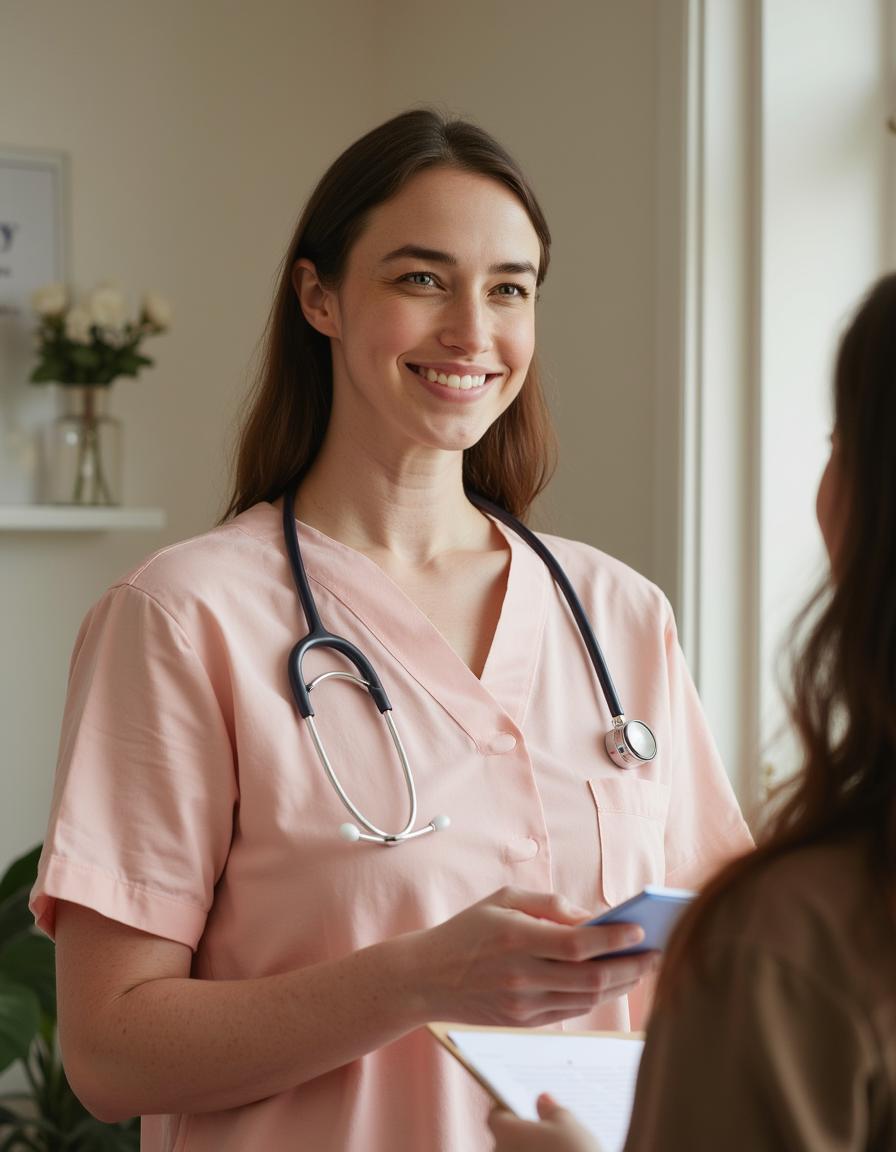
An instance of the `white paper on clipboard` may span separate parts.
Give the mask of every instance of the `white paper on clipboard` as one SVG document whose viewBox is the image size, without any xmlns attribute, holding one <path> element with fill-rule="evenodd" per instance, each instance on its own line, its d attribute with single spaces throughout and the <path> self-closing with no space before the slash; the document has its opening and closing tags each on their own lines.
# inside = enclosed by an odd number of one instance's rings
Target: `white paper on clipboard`
<svg viewBox="0 0 896 1152">
<path fill-rule="evenodd" d="M 549 1092 L 562 1106 L 568 1108 L 599 1142 L 605 1152 L 622 1152 L 629 1125 L 643 1041 L 638 1035 L 619 1034 L 546 1032 L 538 1030 L 469 1027 L 440 1023 L 429 1028 L 499 1102 L 524 1119 L 537 1119 L 535 1101 L 540 1093 Z"/>
</svg>

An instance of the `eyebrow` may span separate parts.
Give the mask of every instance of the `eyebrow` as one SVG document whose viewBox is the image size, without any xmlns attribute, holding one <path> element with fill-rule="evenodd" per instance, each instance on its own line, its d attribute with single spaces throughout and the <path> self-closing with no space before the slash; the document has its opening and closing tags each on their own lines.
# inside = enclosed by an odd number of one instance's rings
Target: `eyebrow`
<svg viewBox="0 0 896 1152">
<path fill-rule="evenodd" d="M 381 263 L 386 263 L 405 258 L 412 258 L 421 260 L 431 263 L 439 263 L 453 267 L 457 266 L 459 262 L 455 256 L 439 250 L 408 244 L 400 247 L 390 252 L 382 259 Z M 490 274 L 530 274 L 537 279 L 538 273 L 534 265 L 528 261 L 510 261 L 491 265 L 488 270 Z"/>
</svg>

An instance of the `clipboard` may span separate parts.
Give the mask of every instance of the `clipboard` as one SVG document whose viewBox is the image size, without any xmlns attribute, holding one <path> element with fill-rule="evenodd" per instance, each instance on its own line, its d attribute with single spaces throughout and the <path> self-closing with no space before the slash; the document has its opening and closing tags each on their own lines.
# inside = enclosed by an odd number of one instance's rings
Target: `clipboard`
<svg viewBox="0 0 896 1152">
<path fill-rule="evenodd" d="M 563 1031 L 471 1026 L 439 1022 L 426 1025 L 432 1036 L 458 1061 L 495 1102 L 525 1120 L 537 1120 L 536 1098 L 546 1090 L 564 1107 L 568 1109 L 597 1140 L 604 1152 L 624 1152 L 634 1099 L 639 1066 L 644 1043 L 642 1033 L 595 1031 Z"/>
<path fill-rule="evenodd" d="M 449 1031 L 467 1031 L 476 1030 L 487 1031 L 491 1029 L 483 1028 L 477 1029 L 473 1026 L 456 1026 L 446 1022 L 430 1022 L 426 1026 L 435 1039 L 455 1058 L 492 1098 L 495 1103 L 505 1108 L 509 1108 L 508 1103 L 475 1064 L 467 1059 L 466 1055 L 459 1049 L 449 1034 Z"/>
</svg>

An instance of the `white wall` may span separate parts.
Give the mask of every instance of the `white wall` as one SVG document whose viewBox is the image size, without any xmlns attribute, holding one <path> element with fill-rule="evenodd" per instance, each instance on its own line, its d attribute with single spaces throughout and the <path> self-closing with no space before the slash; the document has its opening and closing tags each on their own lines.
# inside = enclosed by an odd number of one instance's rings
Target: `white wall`
<svg viewBox="0 0 896 1152">
<path fill-rule="evenodd" d="M 158 367 L 142 379 L 116 383 L 112 399 L 127 428 L 125 499 L 164 505 L 170 528 L 161 534 L 0 536 L 0 587 L 5 607 L 0 665 L 0 724 L 3 740 L 0 846 L 6 859 L 41 836 L 50 790 L 68 655 L 79 620 L 103 587 L 153 547 L 207 527 L 218 513 L 223 492 L 228 427 L 269 298 L 272 273 L 311 173 L 356 127 L 344 102 L 328 116 L 325 130 L 302 95 L 303 84 L 322 84 L 326 78 L 320 62 L 304 68 L 302 84 L 297 63 L 303 38 L 315 39 L 324 57 L 344 56 L 346 66 L 365 76 L 364 6 L 331 8 L 324 22 L 311 6 L 301 23 L 291 3 L 266 3 L 249 21 L 246 7 L 233 4 L 4 3 L 0 10 L 0 143 L 63 150 L 71 157 L 71 275 L 82 288 L 112 276 L 135 294 L 151 285 L 170 293 L 178 307 L 174 331 L 154 344 Z"/>
<path fill-rule="evenodd" d="M 656 0 L 567 0 L 557 7 L 535 0 L 463 4 L 445 20 L 445 7 L 430 0 L 393 0 L 389 64 L 382 69 L 392 111 L 425 98 L 481 119 L 523 163 L 548 217 L 554 239 L 551 269 L 542 293 L 540 327 L 544 363 L 562 446 L 559 470 L 542 507 L 539 523 L 561 534 L 586 538 L 655 576 L 653 504 L 652 409 L 654 369 L 657 162 L 657 37 L 659 14 Z"/>
<path fill-rule="evenodd" d="M 563 464 L 538 522 L 558 531 L 592 541 L 652 574 L 661 573 L 669 557 L 654 554 L 654 490 L 663 487 L 651 464 L 655 313 L 658 6 L 663 0 L 568 0 L 558 7 L 535 0 L 457 0 L 449 7 L 423 0 L 238 3 L 234 0 L 158 0 L 150 6 L 131 0 L 0 0 L 0 145 L 64 150 L 71 157 L 71 277 L 82 288 L 112 276 L 135 295 L 149 285 L 171 294 L 178 309 L 174 331 L 154 344 L 158 366 L 143 378 L 114 385 L 113 405 L 126 424 L 126 500 L 166 507 L 170 524 L 162 534 L 0 535 L 0 732 L 0 865 L 43 835 L 69 654 L 80 617 L 105 586 L 154 547 L 209 527 L 221 510 L 226 484 L 225 446 L 270 298 L 274 274 L 301 203 L 325 165 L 358 134 L 411 103 L 438 102 L 477 119 L 516 152 L 541 195 L 555 234 L 554 261 L 541 308 L 542 349 L 561 429 Z"/>
<path fill-rule="evenodd" d="M 881 26 L 882 32 L 880 44 L 881 74 L 883 78 L 885 110 L 887 114 L 889 139 L 885 148 L 888 155 L 885 198 L 888 208 L 885 226 L 887 261 L 890 267 L 896 267 L 896 198 L 896 0 L 881 0 L 882 7 Z"/>
</svg>

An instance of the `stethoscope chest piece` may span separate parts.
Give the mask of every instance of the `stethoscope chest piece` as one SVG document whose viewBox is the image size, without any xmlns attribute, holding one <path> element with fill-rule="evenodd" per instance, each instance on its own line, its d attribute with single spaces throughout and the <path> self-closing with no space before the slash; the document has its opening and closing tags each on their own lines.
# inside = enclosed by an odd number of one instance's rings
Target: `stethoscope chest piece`
<svg viewBox="0 0 896 1152">
<path fill-rule="evenodd" d="M 657 753 L 657 742 L 651 729 L 642 721 L 626 721 L 625 715 L 614 717 L 613 727 L 605 739 L 608 755 L 617 766 L 624 769 L 635 767 L 653 760 Z"/>
</svg>

